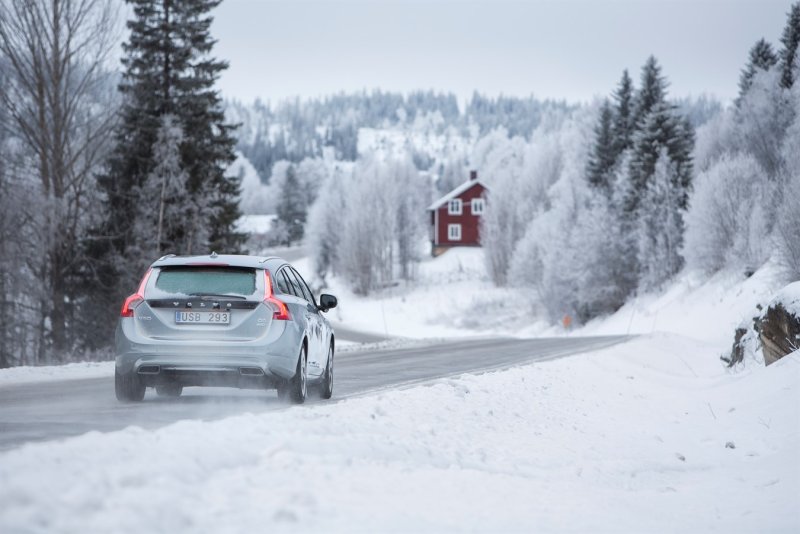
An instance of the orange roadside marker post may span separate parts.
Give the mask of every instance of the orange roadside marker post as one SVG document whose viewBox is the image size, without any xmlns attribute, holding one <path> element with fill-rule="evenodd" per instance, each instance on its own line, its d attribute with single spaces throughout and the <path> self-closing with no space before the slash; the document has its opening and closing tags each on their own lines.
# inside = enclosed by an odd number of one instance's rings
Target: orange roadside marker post
<svg viewBox="0 0 800 534">
<path fill-rule="evenodd" d="M 570 315 L 569 314 L 565 314 L 562 320 L 562 323 L 565 330 L 569 330 L 571 326 L 572 320 Z"/>
</svg>

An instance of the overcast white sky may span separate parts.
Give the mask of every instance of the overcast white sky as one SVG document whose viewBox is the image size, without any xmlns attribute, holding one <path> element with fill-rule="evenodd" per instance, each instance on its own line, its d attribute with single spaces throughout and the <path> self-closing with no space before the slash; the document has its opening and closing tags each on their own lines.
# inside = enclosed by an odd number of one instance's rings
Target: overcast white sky
<svg viewBox="0 0 800 534">
<path fill-rule="evenodd" d="M 791 0 L 392 0 L 224 0 L 215 12 L 213 35 L 219 40 L 214 55 L 230 62 L 230 68 L 219 80 L 223 95 L 246 101 L 316 96 L 335 92 L 379 88 L 405 92 L 416 89 L 451 91 L 466 99 L 474 89 L 489 94 L 530 95 L 582 102 L 611 91 L 626 67 L 638 81 L 640 67 L 650 53 L 660 60 L 674 96 L 710 93 L 729 100 L 736 95 L 739 72 L 753 43 L 763 36 L 777 48 Z"/>
</svg>

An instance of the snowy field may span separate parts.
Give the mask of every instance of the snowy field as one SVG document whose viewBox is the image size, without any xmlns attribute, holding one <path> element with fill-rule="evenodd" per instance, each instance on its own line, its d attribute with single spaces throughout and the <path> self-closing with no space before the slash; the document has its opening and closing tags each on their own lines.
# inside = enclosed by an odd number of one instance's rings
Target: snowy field
<svg viewBox="0 0 800 534">
<path fill-rule="evenodd" d="M 430 338 L 497 335 L 517 336 L 524 331 L 528 337 L 545 331 L 548 327 L 541 319 L 531 319 L 531 295 L 521 294 L 517 288 L 499 288 L 494 286 L 486 273 L 483 250 L 479 248 L 455 248 L 436 258 L 425 257 L 417 267 L 414 281 L 402 282 L 365 297 L 353 294 L 344 281 L 336 277 L 328 277 L 326 291 L 339 297 L 339 306 L 327 315 L 335 323 L 345 324 L 350 328 L 392 337 Z M 292 262 L 303 276 L 317 285 L 309 259 Z"/>
<path fill-rule="evenodd" d="M 0 455 L 0 529 L 4 532 L 106 532 L 455 531 L 797 531 L 800 527 L 800 462 L 800 357 L 797 353 L 768 368 L 753 368 L 733 376 L 722 370 L 708 345 L 673 335 L 655 335 L 606 350 L 500 372 L 461 378 L 322 405 L 300 407 L 257 415 L 247 414 L 214 422 L 185 421 L 151 432 L 133 428 L 107 434 L 91 433 L 57 443 L 31 444 Z"/>
</svg>

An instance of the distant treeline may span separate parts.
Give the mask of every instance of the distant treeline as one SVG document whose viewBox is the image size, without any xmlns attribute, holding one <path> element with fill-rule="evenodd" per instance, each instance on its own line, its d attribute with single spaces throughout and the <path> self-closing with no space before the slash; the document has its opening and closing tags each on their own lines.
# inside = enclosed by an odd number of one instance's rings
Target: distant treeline
<svg viewBox="0 0 800 534">
<path fill-rule="evenodd" d="M 257 100 L 251 106 L 232 99 L 226 102 L 228 117 L 232 122 L 240 123 L 238 148 L 255 167 L 264 183 L 268 182 L 274 163 L 282 160 L 297 163 L 307 158 L 320 157 L 325 147 L 333 148 L 335 159 L 349 161 L 357 160 L 358 129 L 363 128 L 394 128 L 423 119 L 437 123 L 440 129 L 455 128 L 466 137 L 479 137 L 500 126 L 504 127 L 509 135 L 527 137 L 537 128 L 548 111 L 570 111 L 578 106 L 561 100 L 540 100 L 533 96 L 519 98 L 507 96 L 491 97 L 474 93 L 462 112 L 456 94 L 430 91 L 418 91 L 407 94 L 376 90 L 350 94 L 343 93 L 316 99 L 295 99 L 282 101 L 274 105 Z M 423 159 L 414 161 L 418 169 L 424 170 L 430 162 Z"/>
</svg>

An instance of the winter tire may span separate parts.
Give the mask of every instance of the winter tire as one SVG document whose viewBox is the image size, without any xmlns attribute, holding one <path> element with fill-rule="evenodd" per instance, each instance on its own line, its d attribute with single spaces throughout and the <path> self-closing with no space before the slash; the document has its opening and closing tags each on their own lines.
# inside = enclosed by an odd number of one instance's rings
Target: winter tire
<svg viewBox="0 0 800 534">
<path fill-rule="evenodd" d="M 327 361 L 325 371 L 323 375 L 323 378 L 319 386 L 319 390 L 321 398 L 326 399 L 332 398 L 333 388 L 334 353 L 334 348 L 332 344 L 329 348 Z"/>
<path fill-rule="evenodd" d="M 124 402 L 138 402 L 143 400 L 145 393 L 146 386 L 144 385 L 136 374 L 132 372 L 124 374 L 120 373 L 119 370 L 115 369 L 115 392 L 117 400 Z"/>
<path fill-rule="evenodd" d="M 292 402 L 296 404 L 301 404 L 305 402 L 307 395 L 307 350 L 304 344 L 301 349 L 295 375 L 288 383 L 288 393 Z"/>
</svg>

